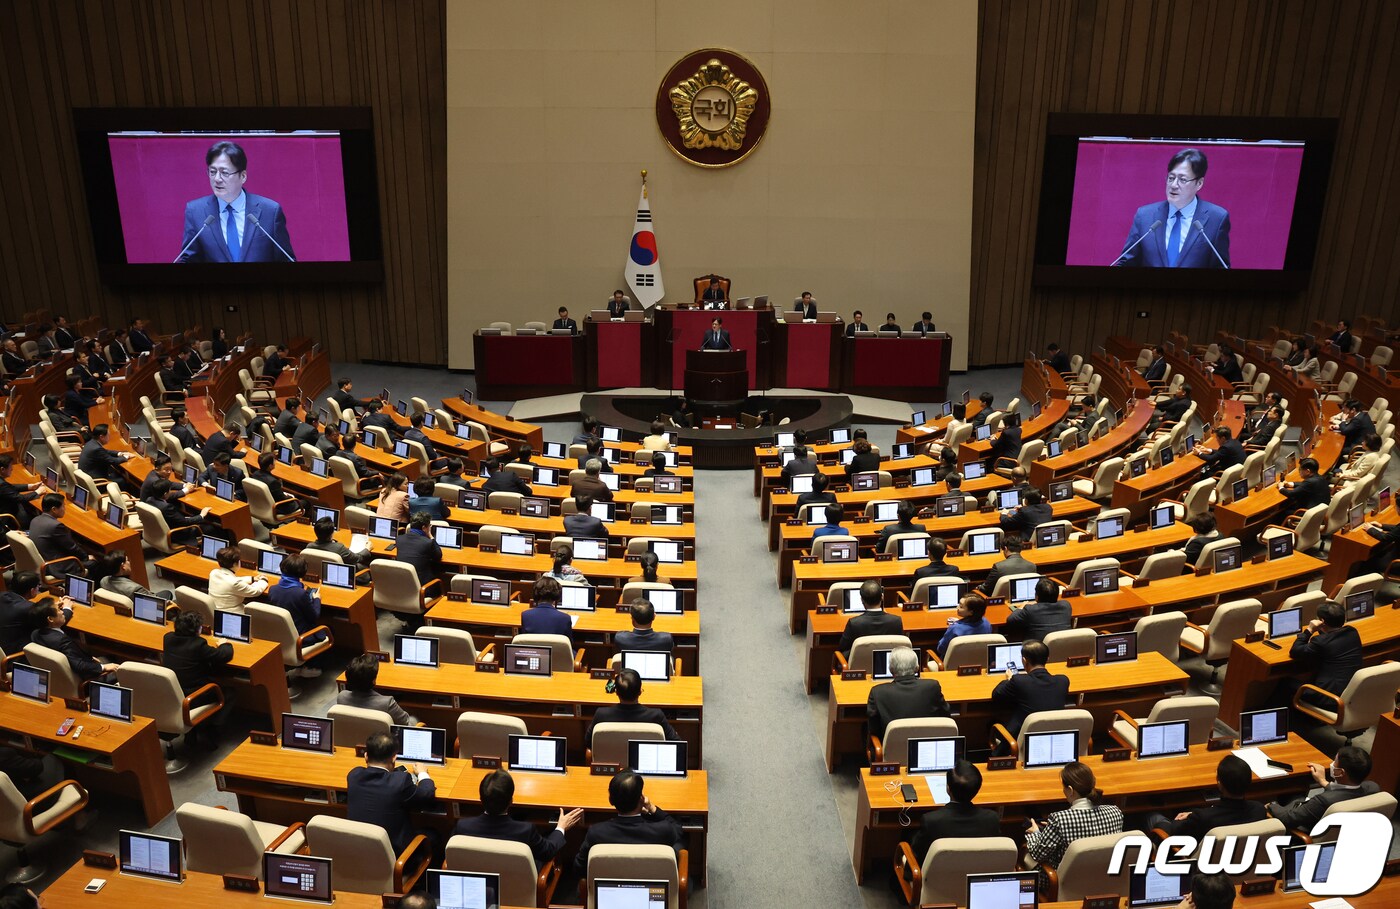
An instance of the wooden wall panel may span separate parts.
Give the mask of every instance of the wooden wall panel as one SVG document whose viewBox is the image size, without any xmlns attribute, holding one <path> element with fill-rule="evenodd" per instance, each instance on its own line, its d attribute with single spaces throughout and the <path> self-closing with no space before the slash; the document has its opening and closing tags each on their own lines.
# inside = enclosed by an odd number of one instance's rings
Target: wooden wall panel
<svg viewBox="0 0 1400 909">
<path fill-rule="evenodd" d="M 0 36 L 0 158 L 0 190 L 7 212 L 0 224 L 0 316 L 9 319 L 44 306 L 78 317 L 96 313 L 111 325 L 141 313 L 159 326 L 218 325 L 271 339 L 303 335 L 321 339 L 334 359 L 446 364 L 446 330 L 444 1 L 433 0 L 226 0 L 212 5 L 180 0 L 8 0 Z M 383 284 L 247 288 L 110 288 L 99 282 L 72 127 L 71 108 L 98 106 L 367 106 L 373 108 L 385 271 Z"/>
<path fill-rule="evenodd" d="M 1378 0 L 983 0 L 981 6 L 974 193 L 971 364 L 1009 364 L 1054 338 L 1073 351 L 1085 351 L 1111 333 L 1156 339 L 1172 328 L 1202 339 L 1223 327 L 1252 335 L 1274 324 L 1297 326 L 1350 314 L 1385 315 L 1400 322 L 1400 233 L 1394 225 L 1394 202 L 1400 190 L 1400 4 Z M 1034 288 L 1031 283 L 1046 117 L 1050 112 L 1323 117 L 1339 118 L 1337 147 L 1312 281 L 1303 292 L 1242 294 L 1177 294 Z"/>
</svg>

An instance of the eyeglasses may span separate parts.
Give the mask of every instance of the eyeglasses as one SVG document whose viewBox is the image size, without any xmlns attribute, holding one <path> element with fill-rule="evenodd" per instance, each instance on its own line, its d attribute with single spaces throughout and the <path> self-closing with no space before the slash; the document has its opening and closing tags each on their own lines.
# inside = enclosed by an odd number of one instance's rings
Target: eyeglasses
<svg viewBox="0 0 1400 909">
<path fill-rule="evenodd" d="M 1200 178 L 1188 178 L 1173 174 L 1169 174 L 1166 179 L 1167 185 L 1183 185 L 1196 182 Z"/>
<path fill-rule="evenodd" d="M 208 175 L 210 179 L 221 178 L 228 179 L 242 172 L 215 168 L 209 168 Z"/>
</svg>

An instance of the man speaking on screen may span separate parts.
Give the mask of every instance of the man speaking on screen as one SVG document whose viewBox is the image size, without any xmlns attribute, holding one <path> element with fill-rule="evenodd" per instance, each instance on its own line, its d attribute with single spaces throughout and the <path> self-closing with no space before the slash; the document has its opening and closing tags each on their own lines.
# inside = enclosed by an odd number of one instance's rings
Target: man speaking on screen
<svg viewBox="0 0 1400 909">
<path fill-rule="evenodd" d="M 184 221 L 184 240 L 177 262 L 270 262 L 295 261 L 283 211 L 279 203 L 271 199 L 245 192 L 243 186 L 247 179 L 247 157 L 240 145 L 229 141 L 218 141 L 206 152 L 206 162 L 212 194 L 186 203 Z"/>
<path fill-rule="evenodd" d="M 1166 201 L 1143 206 L 1137 210 L 1122 253 L 1113 264 L 1117 266 L 1184 268 L 1229 268 L 1229 214 L 1226 209 L 1198 197 L 1209 165 L 1205 154 L 1193 147 L 1179 151 L 1170 158 L 1166 179 Z"/>
</svg>

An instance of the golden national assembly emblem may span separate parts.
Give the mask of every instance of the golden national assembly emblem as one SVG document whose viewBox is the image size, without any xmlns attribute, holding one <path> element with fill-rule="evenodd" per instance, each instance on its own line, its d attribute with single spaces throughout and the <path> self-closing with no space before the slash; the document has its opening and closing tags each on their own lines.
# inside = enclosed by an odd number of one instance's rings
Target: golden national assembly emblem
<svg viewBox="0 0 1400 909">
<path fill-rule="evenodd" d="M 770 109 L 766 83 L 751 62 L 734 52 L 721 49 L 706 49 L 689 54 L 672 67 L 659 87 L 656 106 L 658 125 L 667 144 L 679 157 L 702 167 L 724 167 L 737 163 L 756 148 L 766 129 Z"/>
</svg>

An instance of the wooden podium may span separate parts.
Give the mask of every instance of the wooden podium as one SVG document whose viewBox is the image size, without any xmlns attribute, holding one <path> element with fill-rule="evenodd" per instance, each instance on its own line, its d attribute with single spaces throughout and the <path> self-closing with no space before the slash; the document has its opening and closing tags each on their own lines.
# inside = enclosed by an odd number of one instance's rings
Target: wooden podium
<svg viewBox="0 0 1400 909">
<path fill-rule="evenodd" d="M 691 350 L 686 351 L 686 364 L 684 383 L 686 397 L 692 402 L 707 404 L 719 404 L 730 405 L 742 402 L 748 395 L 748 380 L 747 355 L 745 351 L 732 349 L 723 351 Z"/>
</svg>

